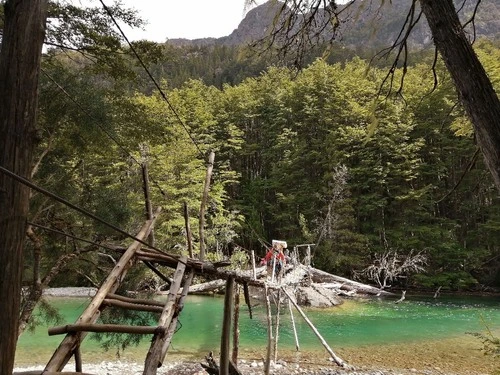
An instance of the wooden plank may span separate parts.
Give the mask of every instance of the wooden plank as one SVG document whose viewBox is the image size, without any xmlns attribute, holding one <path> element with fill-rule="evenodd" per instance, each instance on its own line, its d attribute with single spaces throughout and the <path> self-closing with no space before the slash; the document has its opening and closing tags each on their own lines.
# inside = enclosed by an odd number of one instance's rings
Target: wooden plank
<svg viewBox="0 0 500 375">
<path fill-rule="evenodd" d="M 157 334 L 165 332 L 165 327 L 147 326 L 131 326 L 127 325 L 105 324 L 85 324 L 81 323 L 79 324 L 72 324 L 54 327 L 50 328 L 48 331 L 49 336 L 57 335 L 62 334 L 80 332 L 101 332 L 118 333 L 141 334 Z"/>
<path fill-rule="evenodd" d="M 114 293 L 118 288 L 125 275 L 132 264 L 131 260 L 135 253 L 141 246 L 141 242 L 135 240 L 127 249 L 101 286 L 89 305 L 78 319 L 75 324 L 82 324 L 95 323 L 100 315 L 100 308 L 103 301 L 108 293 Z M 68 362 L 77 346 L 86 337 L 86 332 L 78 332 L 67 335 L 56 350 L 45 368 L 46 372 L 54 372 L 61 371 Z M 161 209 L 159 207 L 155 213 L 155 218 L 145 223 L 136 237 L 142 241 L 148 236 Z"/>
<path fill-rule="evenodd" d="M 169 327 L 175 312 L 175 305 L 178 291 L 179 291 L 186 266 L 187 258 L 186 256 L 182 256 L 177 266 L 169 292 L 163 311 L 159 319 L 158 326 L 165 327 L 166 330 Z M 161 334 L 155 334 L 153 338 L 151 346 L 146 357 L 143 375 L 153 375 L 157 373 L 157 369 L 160 363 L 160 359 L 162 352 L 162 348 L 165 341 L 165 331 Z"/>
</svg>

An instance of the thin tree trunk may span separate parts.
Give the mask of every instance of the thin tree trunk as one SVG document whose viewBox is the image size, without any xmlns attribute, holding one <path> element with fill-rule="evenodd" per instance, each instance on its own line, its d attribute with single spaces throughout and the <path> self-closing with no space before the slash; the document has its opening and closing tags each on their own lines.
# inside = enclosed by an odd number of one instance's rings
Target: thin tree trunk
<svg viewBox="0 0 500 375">
<path fill-rule="evenodd" d="M 200 209 L 199 220 L 199 226 L 200 248 L 200 260 L 204 261 L 205 255 L 204 227 L 205 225 L 205 211 L 208 198 L 208 195 L 213 167 L 215 156 L 214 151 L 210 152 L 207 169 L 204 187 L 201 203 Z"/>
<path fill-rule="evenodd" d="M 33 153 L 37 138 L 36 134 L 37 90 L 40 67 L 42 45 L 44 40 L 47 9 L 47 0 L 24 1 L 20 0 L 7 0 L 4 6 L 4 22 L 0 58 L 0 165 L 12 172 L 25 178 L 30 178 L 33 159 Z M 0 374 L 12 374 L 18 334 L 18 323 L 21 298 L 21 288 L 23 264 L 23 250 L 30 193 L 30 189 L 0 172 L 0 271 L 2 278 L 0 285 L 0 344 Z"/>
<path fill-rule="evenodd" d="M 194 258 L 193 251 L 191 230 L 189 220 L 189 211 L 187 202 L 184 202 L 183 206 L 184 214 L 185 226 L 186 232 L 186 236 L 188 252 L 190 258 Z"/>
<path fill-rule="evenodd" d="M 452 0 L 420 0 L 421 6 L 430 27 L 436 47 L 440 53 L 455 84 L 461 101 L 474 127 L 477 142 L 482 152 L 487 166 L 499 191 L 500 189 L 500 101 L 484 69 L 467 38 L 462 27 Z"/>
<path fill-rule="evenodd" d="M 142 173 L 143 181 L 143 190 L 145 201 L 146 219 L 150 221 L 153 217 L 153 210 L 150 196 L 149 179 L 148 165 L 146 161 L 141 164 Z M 153 246 L 155 245 L 154 229 L 153 231 L 152 229 L 148 237 L 148 243 Z M 145 154 L 143 158 L 146 158 Z"/>
</svg>

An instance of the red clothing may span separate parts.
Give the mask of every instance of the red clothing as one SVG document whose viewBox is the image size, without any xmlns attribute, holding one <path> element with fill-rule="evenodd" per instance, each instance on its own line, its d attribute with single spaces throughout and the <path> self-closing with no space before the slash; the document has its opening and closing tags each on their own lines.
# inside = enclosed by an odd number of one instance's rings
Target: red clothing
<svg viewBox="0 0 500 375">
<path fill-rule="evenodd" d="M 278 264 L 279 261 L 280 262 L 284 264 L 285 260 L 285 256 L 283 252 L 281 251 L 276 251 L 275 249 L 271 248 L 267 253 L 263 259 L 264 263 L 271 264 L 272 264 L 273 255 L 274 257 L 275 255 Z"/>
</svg>

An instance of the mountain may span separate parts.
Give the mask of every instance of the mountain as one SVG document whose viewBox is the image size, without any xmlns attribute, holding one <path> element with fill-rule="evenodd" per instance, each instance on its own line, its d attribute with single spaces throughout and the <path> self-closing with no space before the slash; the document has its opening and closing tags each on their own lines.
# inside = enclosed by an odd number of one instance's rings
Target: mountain
<svg viewBox="0 0 500 375">
<path fill-rule="evenodd" d="M 368 45 L 372 48 L 381 48 L 389 46 L 394 42 L 401 29 L 413 0 L 382 1 L 358 0 L 352 4 L 339 6 L 339 10 L 343 10 L 340 33 L 336 40 L 345 47 L 356 49 Z M 197 46 L 218 45 L 233 46 L 244 45 L 262 38 L 266 36 L 272 27 L 276 14 L 281 10 L 283 3 L 271 0 L 250 10 L 237 28 L 230 35 L 220 38 L 205 38 L 192 40 L 184 39 L 171 39 L 167 43 L 179 46 Z M 492 0 L 481 3 L 477 11 L 475 22 L 475 36 L 471 22 L 466 28 L 471 38 L 478 37 L 486 37 L 493 40 L 500 38 L 500 0 Z M 410 42 L 413 47 L 424 48 L 432 43 L 431 35 L 423 15 L 412 32 Z M 461 1 L 457 5 L 457 10 L 460 5 L 459 14 L 463 23 L 467 22 L 474 13 L 476 1 Z M 323 17 L 319 13 L 317 17 Z"/>
</svg>

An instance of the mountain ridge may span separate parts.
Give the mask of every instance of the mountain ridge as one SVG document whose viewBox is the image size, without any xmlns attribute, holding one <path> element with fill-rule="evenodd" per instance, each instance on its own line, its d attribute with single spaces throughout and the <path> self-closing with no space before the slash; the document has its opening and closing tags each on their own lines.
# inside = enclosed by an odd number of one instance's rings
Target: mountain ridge
<svg viewBox="0 0 500 375">
<path fill-rule="evenodd" d="M 392 3 L 380 1 L 380 7 L 372 6 L 363 6 L 363 2 L 356 2 L 343 12 L 343 21 L 337 38 L 337 42 L 348 48 L 359 48 L 369 43 L 371 47 L 386 47 L 393 43 L 402 26 L 412 0 L 400 0 Z M 282 3 L 270 0 L 265 3 L 249 10 L 236 29 L 229 35 L 218 38 L 210 38 L 186 39 L 182 38 L 168 39 L 167 43 L 176 46 L 206 46 L 210 45 L 239 46 L 260 40 L 266 36 L 273 24 L 276 14 L 282 7 Z M 490 39 L 500 39 L 500 0 L 492 0 L 487 3 L 482 3 L 477 12 L 474 24 L 475 30 L 472 29 L 472 23 L 466 27 L 471 39 L 479 37 L 486 37 Z M 423 16 L 412 32 L 409 45 L 420 49 L 432 45 L 432 37 L 425 20 Z M 467 22 L 473 14 L 475 5 L 467 1 L 460 9 L 459 14 L 463 23 Z M 346 5 L 339 5 L 339 9 L 345 9 Z"/>
</svg>

